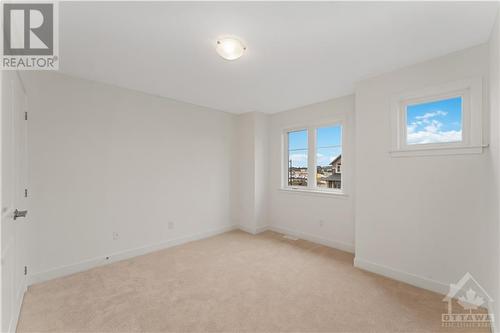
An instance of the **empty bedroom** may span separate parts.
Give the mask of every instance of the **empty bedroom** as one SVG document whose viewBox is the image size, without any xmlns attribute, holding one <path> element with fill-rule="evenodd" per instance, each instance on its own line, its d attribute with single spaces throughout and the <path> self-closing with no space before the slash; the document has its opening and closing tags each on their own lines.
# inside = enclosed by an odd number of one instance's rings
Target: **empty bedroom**
<svg viewBox="0 0 500 333">
<path fill-rule="evenodd" d="M 500 3 L 495 1 L 350 2 L 240 1 L 7 1 L 0 3 L 3 34 L 0 44 L 1 154 L 1 266 L 0 332 L 422 332 L 500 332 Z"/>
</svg>

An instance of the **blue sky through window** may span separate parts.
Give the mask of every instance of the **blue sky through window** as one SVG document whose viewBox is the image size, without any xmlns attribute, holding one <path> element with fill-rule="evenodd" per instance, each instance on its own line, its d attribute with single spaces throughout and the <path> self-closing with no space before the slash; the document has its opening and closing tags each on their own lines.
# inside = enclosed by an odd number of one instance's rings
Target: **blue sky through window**
<svg viewBox="0 0 500 333">
<path fill-rule="evenodd" d="M 317 128 L 317 166 L 328 166 L 337 156 L 341 154 L 341 126 L 334 126 L 330 127 Z M 308 161 L 308 137 L 307 130 L 288 132 L 288 140 L 289 158 L 292 162 L 292 167 L 307 167 Z"/>
<path fill-rule="evenodd" d="M 333 126 L 331 127 L 325 127 L 317 129 L 317 153 L 316 151 L 317 165 L 320 166 L 328 166 L 337 156 L 341 154 L 342 150 L 341 143 L 341 126 Z"/>
<path fill-rule="evenodd" d="M 457 142 L 462 141 L 462 96 L 448 99 L 412 105 L 408 105 L 406 110 L 407 114 L 407 144 L 425 144 L 434 143 Z"/>
<path fill-rule="evenodd" d="M 299 131 L 289 132 L 288 136 L 289 162 L 291 159 L 292 167 L 307 167 L 308 157 L 308 135 L 307 130 L 303 130 Z"/>
</svg>

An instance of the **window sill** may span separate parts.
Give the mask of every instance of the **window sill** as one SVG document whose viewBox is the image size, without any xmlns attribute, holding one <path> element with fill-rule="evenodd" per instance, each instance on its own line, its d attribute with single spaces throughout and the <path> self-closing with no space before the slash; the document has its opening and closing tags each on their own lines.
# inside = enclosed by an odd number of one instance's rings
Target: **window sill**
<svg viewBox="0 0 500 333">
<path fill-rule="evenodd" d="M 288 188 L 280 188 L 277 190 L 287 193 L 305 195 L 322 196 L 339 198 L 340 199 L 347 199 L 348 195 L 340 190 L 336 191 L 332 191 L 318 190 L 310 189 Z"/>
<path fill-rule="evenodd" d="M 477 154 L 483 153 L 483 149 L 488 147 L 488 145 L 484 145 L 482 146 L 470 146 L 443 148 L 432 148 L 410 149 L 404 149 L 392 151 L 389 152 L 392 157 L 407 157 L 428 156 L 451 155 Z"/>
</svg>

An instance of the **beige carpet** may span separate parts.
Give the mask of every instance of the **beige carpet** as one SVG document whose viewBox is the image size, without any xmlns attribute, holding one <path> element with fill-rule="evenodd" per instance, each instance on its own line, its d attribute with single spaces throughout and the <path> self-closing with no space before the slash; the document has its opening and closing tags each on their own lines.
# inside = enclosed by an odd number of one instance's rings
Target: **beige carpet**
<svg viewBox="0 0 500 333">
<path fill-rule="evenodd" d="M 359 270 L 352 266 L 353 255 L 301 240 L 295 241 L 285 240 L 278 233 L 268 232 L 255 236 L 239 231 L 235 231 L 218 236 L 101 267 L 30 287 L 24 298 L 18 332 L 51 331 L 135 332 L 139 331 L 158 332 L 162 331 L 179 332 L 235 332 L 239 331 L 268 332 L 449 332 L 453 330 L 441 328 L 441 314 L 446 308 L 440 295 Z M 459 333 L 474 330 L 458 329 Z"/>
</svg>

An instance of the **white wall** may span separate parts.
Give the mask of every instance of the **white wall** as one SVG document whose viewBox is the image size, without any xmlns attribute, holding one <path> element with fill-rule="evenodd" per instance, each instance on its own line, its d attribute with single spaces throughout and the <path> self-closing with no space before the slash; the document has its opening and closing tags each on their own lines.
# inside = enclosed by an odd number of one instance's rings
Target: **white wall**
<svg viewBox="0 0 500 333">
<path fill-rule="evenodd" d="M 267 200 L 268 178 L 268 128 L 269 116 L 265 114 L 256 112 L 250 112 L 238 116 L 236 121 L 237 135 L 237 148 L 234 155 L 237 160 L 235 164 L 237 170 L 233 170 L 233 181 L 235 188 L 234 193 L 237 193 L 237 208 L 232 214 L 234 221 L 236 221 L 240 228 L 251 233 L 257 233 L 264 230 L 268 224 L 268 204 Z"/>
<path fill-rule="evenodd" d="M 354 129 L 352 121 L 354 114 L 354 95 L 344 97 L 279 113 L 273 114 L 270 119 L 269 146 L 269 223 L 274 229 L 352 252 L 354 248 L 354 220 L 353 211 L 354 181 L 353 172 Z M 347 120 L 344 128 L 347 138 L 344 144 L 342 167 L 347 196 L 340 196 L 286 191 L 280 190 L 282 177 L 282 135 L 284 130 L 291 127 L 322 123 L 343 118 Z M 319 222 L 323 220 L 323 225 Z"/>
<path fill-rule="evenodd" d="M 500 146 L 498 129 L 498 25 L 490 46 L 483 45 L 360 82 L 355 94 L 271 115 L 254 112 L 238 116 L 102 84 L 51 73 L 24 73 L 23 77 L 30 97 L 30 118 L 29 122 L 31 198 L 30 214 L 33 227 L 31 272 L 40 280 L 72 271 L 66 267 L 86 268 L 105 261 L 104 257 L 121 258 L 121 252 L 144 247 L 149 249 L 227 229 L 235 224 L 250 232 L 258 232 L 268 225 L 276 230 L 349 251 L 356 249 L 356 265 L 444 293 L 450 282 L 455 282 L 468 270 L 484 287 L 498 295 L 498 251 L 498 206 Z M 408 158 L 390 157 L 390 101 L 393 94 L 479 75 L 488 80 L 489 62 L 493 71 L 490 82 L 492 110 L 491 145 L 483 154 Z M 346 118 L 343 167 L 346 196 L 281 191 L 282 133 L 285 128 L 325 122 Z M 113 240 L 113 231 L 119 232 L 119 240 Z M 174 222 L 175 228 L 168 229 L 168 221 Z M 487 107 L 488 95 L 485 90 L 484 99 Z"/>
<path fill-rule="evenodd" d="M 22 74 L 29 94 L 29 146 L 31 207 L 30 214 L 35 237 L 30 241 L 34 255 L 30 269 L 36 280 L 48 278 L 104 262 L 104 257 L 137 248 L 161 246 L 227 229 L 233 224 L 230 217 L 233 196 L 230 177 L 234 136 L 235 116 L 230 114 L 110 86 L 52 73 L 31 72 Z M 113 232 L 119 232 L 119 240 L 113 240 Z M 174 228 L 169 230 L 168 223 L 174 222 Z"/>
<path fill-rule="evenodd" d="M 500 224 L 499 218 L 500 216 L 500 194 L 500 104 L 500 11 L 498 12 L 496 22 L 491 34 L 490 43 L 489 65 L 490 69 L 489 91 L 490 103 L 490 148 L 492 163 L 492 182 L 494 190 L 491 196 L 491 205 L 493 210 L 493 214 L 497 221 L 497 225 Z M 496 288 L 492 296 L 498 303 L 494 305 L 496 309 L 496 320 L 500 318 L 500 293 L 499 279 L 500 273 L 498 270 L 500 266 L 498 263 L 500 250 L 500 234 L 497 234 L 497 247 L 496 251 L 497 271 L 491 274 L 497 279 Z M 498 331 L 500 327 L 497 322 L 496 327 Z"/>
<path fill-rule="evenodd" d="M 481 76 L 486 84 L 488 79 L 488 45 L 482 45 L 359 82 L 356 89 L 356 214 L 356 265 L 415 284 L 442 292 L 447 292 L 449 283 L 458 281 L 468 270 L 489 292 L 496 290 L 497 276 L 491 267 L 497 267 L 498 233 L 498 224 L 492 211 L 490 198 L 491 178 L 491 150 L 486 148 L 482 154 L 446 156 L 395 158 L 389 154 L 391 134 L 390 121 L 390 100 L 395 94 L 468 78 Z M 488 106 L 486 88 L 484 94 L 484 105 Z"/>
<path fill-rule="evenodd" d="M 261 113 L 255 113 L 254 125 L 255 141 L 255 201 L 256 223 L 256 231 L 264 230 L 269 225 L 268 216 L 268 206 L 269 164 L 269 115 Z"/>
<path fill-rule="evenodd" d="M 235 149 L 234 154 L 236 161 L 234 164 L 233 177 L 234 191 L 237 203 L 232 215 L 235 222 L 245 231 L 255 233 L 255 194 L 254 190 L 255 182 L 255 145 L 254 122 L 254 117 L 253 113 L 246 113 L 241 115 L 237 116 L 236 123 L 237 141 L 237 149 Z"/>
</svg>

